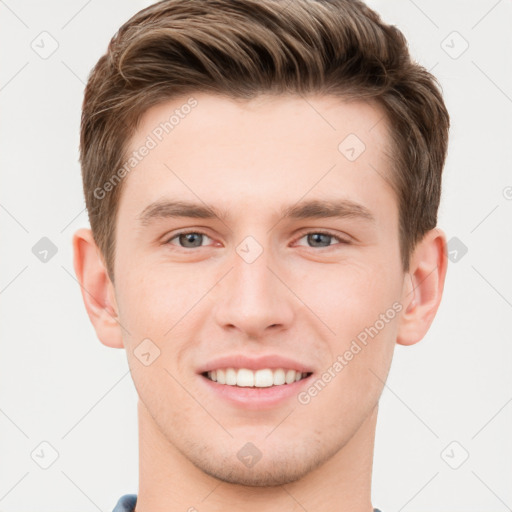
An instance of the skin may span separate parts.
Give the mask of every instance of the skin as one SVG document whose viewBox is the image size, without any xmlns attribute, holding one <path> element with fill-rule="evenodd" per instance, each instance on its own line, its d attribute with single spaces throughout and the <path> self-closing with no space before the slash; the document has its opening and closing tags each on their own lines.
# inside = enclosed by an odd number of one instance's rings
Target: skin
<svg viewBox="0 0 512 512">
<path fill-rule="evenodd" d="M 440 304 L 446 271 L 445 234 L 437 228 L 427 233 L 411 255 L 409 272 L 405 273 L 400 260 L 397 200 L 389 181 L 392 171 L 386 152 L 389 128 L 379 106 L 324 96 L 261 96 L 253 100 L 237 101 L 205 94 L 193 94 L 199 103 L 125 178 L 118 212 L 113 285 L 89 229 L 79 229 L 74 236 L 74 263 L 87 312 L 103 345 L 125 349 L 138 396 L 140 466 L 137 512 L 209 511 L 372 511 L 370 484 L 378 403 L 397 343 L 409 346 L 423 339 Z M 295 395 L 278 406 L 259 411 L 237 407 L 211 393 L 196 372 L 199 365 L 222 355 L 241 353 L 252 356 L 277 353 L 311 365 L 316 379 L 350 348 L 352 341 L 367 327 L 371 326 L 395 303 L 402 308 L 307 405 L 300 403 Z M 374 221 L 353 217 L 293 220 L 280 217 L 279 210 L 301 200 L 346 198 L 370 210 Z M 194 201 L 227 211 L 226 219 L 158 218 L 143 227 L 137 218 L 150 203 L 166 198 Z M 186 96 L 154 106 L 145 113 L 129 147 L 139 149 L 150 132 L 187 100 Z M 355 161 L 349 161 L 337 148 L 349 133 L 357 134 L 367 148 Z M 264 251 L 250 264 L 235 251 L 247 235 L 253 237 Z M 161 353 L 150 365 L 143 365 L 134 352 L 147 337 Z M 250 469 L 240 462 L 236 454 L 249 441 L 261 452 L 261 459 Z M 179 229 L 207 234 L 191 243 L 175 235 Z M 327 231 L 334 237 L 310 237 L 306 234 Z"/>
</svg>

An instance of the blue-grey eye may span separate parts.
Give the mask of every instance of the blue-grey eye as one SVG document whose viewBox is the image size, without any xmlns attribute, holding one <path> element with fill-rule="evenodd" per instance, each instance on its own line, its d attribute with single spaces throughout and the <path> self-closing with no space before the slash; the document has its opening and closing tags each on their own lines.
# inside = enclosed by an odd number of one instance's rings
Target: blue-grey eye
<svg viewBox="0 0 512 512">
<path fill-rule="evenodd" d="M 303 235 L 299 240 L 306 238 L 309 247 L 316 248 L 330 247 L 334 244 L 330 243 L 333 239 L 340 243 L 347 243 L 346 241 L 339 237 L 332 234 L 322 232 L 318 232 L 312 231 Z"/>
<path fill-rule="evenodd" d="M 182 233 L 178 233 L 167 242 L 173 245 L 177 245 L 177 244 L 170 243 L 177 238 L 179 242 L 179 247 L 186 248 L 194 248 L 201 247 L 204 240 L 204 237 L 209 238 L 204 233 L 196 232 L 186 232 Z"/>
</svg>

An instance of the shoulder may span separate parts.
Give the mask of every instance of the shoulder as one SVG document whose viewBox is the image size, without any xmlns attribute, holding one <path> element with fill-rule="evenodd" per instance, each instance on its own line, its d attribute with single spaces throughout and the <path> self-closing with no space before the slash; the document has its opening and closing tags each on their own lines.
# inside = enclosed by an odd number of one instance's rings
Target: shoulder
<svg viewBox="0 0 512 512">
<path fill-rule="evenodd" d="M 133 512 L 136 504 L 137 496 L 136 494 L 125 494 L 119 498 L 119 499 L 112 512 Z"/>
</svg>

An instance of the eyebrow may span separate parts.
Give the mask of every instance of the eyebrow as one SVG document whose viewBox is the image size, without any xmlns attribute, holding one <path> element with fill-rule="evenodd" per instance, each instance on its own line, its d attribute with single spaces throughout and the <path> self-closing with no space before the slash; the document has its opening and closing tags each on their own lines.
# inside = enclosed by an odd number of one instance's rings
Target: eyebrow
<svg viewBox="0 0 512 512">
<path fill-rule="evenodd" d="M 375 223 L 375 217 L 367 207 L 347 199 L 323 200 L 316 199 L 301 202 L 281 209 L 279 214 L 282 219 L 304 220 L 309 219 L 336 218 L 358 218 Z M 218 218 L 224 220 L 228 218 L 228 211 L 215 208 L 204 204 L 187 201 L 173 200 L 159 200 L 148 205 L 137 217 L 140 225 L 147 226 L 155 220 L 170 218 L 185 218 L 208 219 Z"/>
</svg>

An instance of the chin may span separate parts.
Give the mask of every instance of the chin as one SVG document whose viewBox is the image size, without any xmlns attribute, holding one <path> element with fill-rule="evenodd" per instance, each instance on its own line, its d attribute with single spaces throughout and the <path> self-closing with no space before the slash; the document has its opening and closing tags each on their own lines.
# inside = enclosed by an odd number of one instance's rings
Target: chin
<svg viewBox="0 0 512 512">
<path fill-rule="evenodd" d="M 268 464 L 260 462 L 261 466 L 252 468 L 241 468 L 240 465 L 225 465 L 221 467 L 214 467 L 211 464 L 206 467 L 198 467 L 205 473 L 218 480 L 229 484 L 253 487 L 269 487 L 280 486 L 298 481 L 308 473 L 310 469 L 303 467 L 299 467 L 291 468 L 291 463 L 283 461 L 279 464 L 273 463 L 270 468 Z"/>
<path fill-rule="evenodd" d="M 283 447 L 279 449 L 272 449 L 268 452 L 261 453 L 261 458 L 251 467 L 247 467 L 238 457 L 239 453 L 238 449 L 232 456 L 225 455 L 229 450 L 212 449 L 211 445 L 193 453 L 185 454 L 196 467 L 206 474 L 220 481 L 236 485 L 259 487 L 270 487 L 293 483 L 300 480 L 329 459 L 328 455 L 317 453 L 307 447 L 307 443 L 301 447 L 295 446 Z"/>
</svg>

